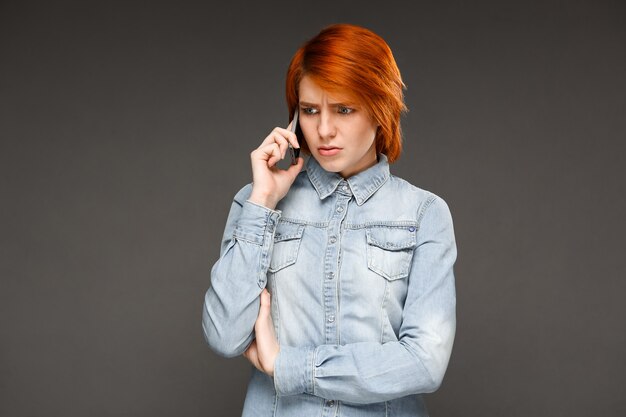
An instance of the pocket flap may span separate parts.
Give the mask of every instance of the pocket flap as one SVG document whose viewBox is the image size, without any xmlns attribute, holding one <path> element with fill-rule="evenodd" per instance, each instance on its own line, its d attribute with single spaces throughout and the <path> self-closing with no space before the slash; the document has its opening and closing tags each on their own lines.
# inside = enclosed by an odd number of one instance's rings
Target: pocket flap
<svg viewBox="0 0 626 417">
<path fill-rule="evenodd" d="M 280 220 L 276 227 L 274 237 L 275 242 L 285 241 L 295 239 L 299 239 L 303 236 L 304 226 L 305 225 L 301 224 L 286 222 L 282 222 Z"/>
<path fill-rule="evenodd" d="M 383 227 L 371 227 L 366 230 L 366 238 L 368 244 L 387 250 L 393 251 L 410 249 L 416 246 L 416 226 L 401 226 L 393 227 L 385 226 Z"/>
</svg>

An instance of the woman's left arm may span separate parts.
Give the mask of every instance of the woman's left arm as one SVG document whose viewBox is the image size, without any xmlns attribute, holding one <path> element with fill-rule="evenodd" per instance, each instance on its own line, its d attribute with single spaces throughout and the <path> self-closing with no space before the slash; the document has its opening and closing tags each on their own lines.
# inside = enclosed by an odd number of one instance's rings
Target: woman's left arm
<svg viewBox="0 0 626 417">
<path fill-rule="evenodd" d="M 385 343 L 367 342 L 338 345 L 324 345 L 306 348 L 282 346 L 274 364 L 274 384 L 279 395 L 290 395 L 306 393 L 324 398 L 356 403 L 369 403 L 385 401 L 413 394 L 435 391 L 440 386 L 450 358 L 456 327 L 456 298 L 453 268 L 457 254 L 452 219 L 448 205 L 439 197 L 435 197 L 423 213 L 418 234 L 418 243 L 414 253 L 398 341 Z"/>
</svg>

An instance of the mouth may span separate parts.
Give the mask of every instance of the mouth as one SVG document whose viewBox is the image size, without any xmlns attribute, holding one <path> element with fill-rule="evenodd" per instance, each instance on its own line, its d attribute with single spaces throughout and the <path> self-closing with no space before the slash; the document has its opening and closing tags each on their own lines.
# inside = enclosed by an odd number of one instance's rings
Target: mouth
<svg viewBox="0 0 626 417">
<path fill-rule="evenodd" d="M 319 146 L 318 151 L 322 156 L 331 156 L 335 155 L 341 151 L 341 148 L 335 147 L 320 147 Z"/>
</svg>

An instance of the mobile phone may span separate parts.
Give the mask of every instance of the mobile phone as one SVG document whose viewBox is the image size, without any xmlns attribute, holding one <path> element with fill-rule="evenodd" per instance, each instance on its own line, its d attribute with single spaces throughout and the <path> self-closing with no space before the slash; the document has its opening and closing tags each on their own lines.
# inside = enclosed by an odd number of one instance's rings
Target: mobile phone
<svg viewBox="0 0 626 417">
<path fill-rule="evenodd" d="M 296 134 L 297 139 L 299 146 L 301 143 L 301 139 L 302 133 L 298 122 L 299 116 L 299 112 L 297 107 L 296 107 L 290 128 L 291 132 Z M 300 153 L 300 148 L 294 148 L 290 142 L 288 146 L 290 151 L 291 157 L 291 164 L 294 165 L 297 163 L 297 159 Z"/>
</svg>

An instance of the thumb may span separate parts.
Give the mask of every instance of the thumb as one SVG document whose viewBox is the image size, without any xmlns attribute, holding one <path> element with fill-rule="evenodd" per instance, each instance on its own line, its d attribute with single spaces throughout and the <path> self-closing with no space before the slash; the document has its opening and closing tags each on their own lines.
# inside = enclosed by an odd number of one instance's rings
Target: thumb
<svg viewBox="0 0 626 417">
<path fill-rule="evenodd" d="M 265 288 L 260 295 L 261 299 L 261 303 L 260 307 L 259 316 L 270 316 L 271 299 L 269 291 Z"/>
<path fill-rule="evenodd" d="M 268 323 L 271 319 L 271 309 L 270 294 L 267 289 L 264 289 L 260 296 L 260 307 L 257 319 L 255 323 L 255 330 L 257 333 L 257 339 L 261 338 L 265 335 L 268 328 Z"/>
<path fill-rule="evenodd" d="M 304 164 L 304 160 L 302 157 L 298 157 L 295 165 L 290 165 L 288 169 L 287 168 L 287 173 L 294 179 L 301 170 Z"/>
</svg>

